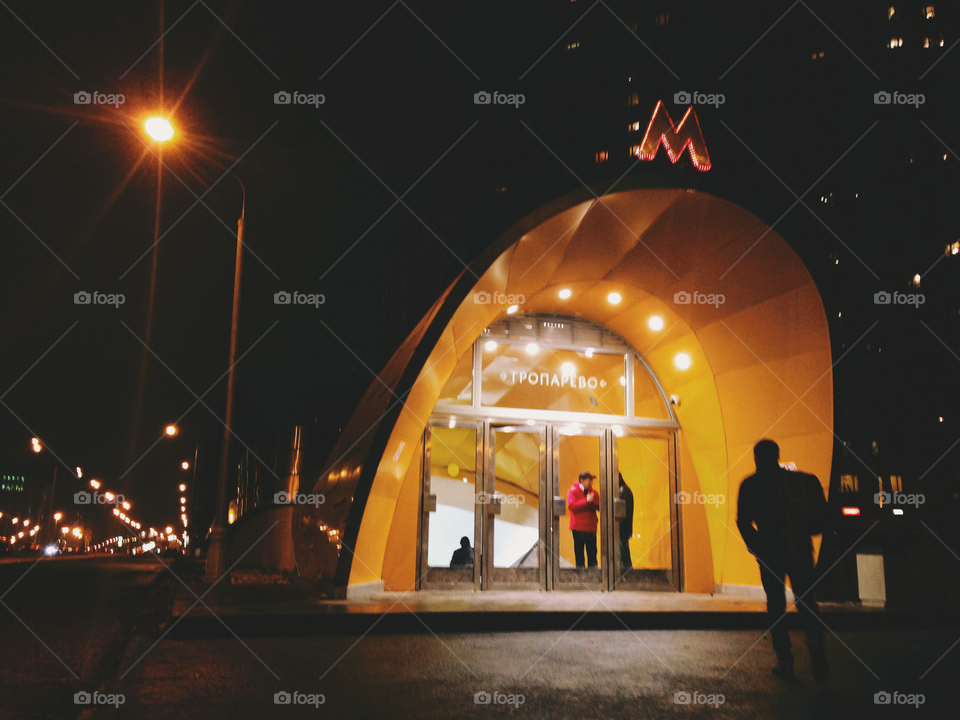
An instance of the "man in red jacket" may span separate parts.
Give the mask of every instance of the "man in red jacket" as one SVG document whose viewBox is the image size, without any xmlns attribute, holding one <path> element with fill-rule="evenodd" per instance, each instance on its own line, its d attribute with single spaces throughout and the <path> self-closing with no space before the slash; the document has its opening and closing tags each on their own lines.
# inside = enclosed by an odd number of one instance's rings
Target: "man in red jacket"
<svg viewBox="0 0 960 720">
<path fill-rule="evenodd" d="M 574 540 L 575 556 L 577 569 L 585 567 L 584 555 L 585 549 L 589 568 L 597 567 L 597 541 L 598 513 L 600 506 L 598 493 L 591 487 L 596 476 L 585 471 L 580 473 L 578 481 L 573 484 L 568 493 L 567 504 L 570 514 L 570 527 Z"/>
</svg>

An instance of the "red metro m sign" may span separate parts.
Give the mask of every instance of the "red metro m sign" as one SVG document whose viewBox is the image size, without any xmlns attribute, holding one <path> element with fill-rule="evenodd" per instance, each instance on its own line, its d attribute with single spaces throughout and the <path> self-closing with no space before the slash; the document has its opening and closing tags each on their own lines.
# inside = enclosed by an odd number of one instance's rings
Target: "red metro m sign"
<svg viewBox="0 0 960 720">
<path fill-rule="evenodd" d="M 648 125 L 641 145 L 632 147 L 632 152 L 642 160 L 653 160 L 662 143 L 672 163 L 676 163 L 685 150 L 689 150 L 689 155 L 697 170 L 704 172 L 711 168 L 710 158 L 702 135 L 697 117 L 691 104 L 680 122 L 675 126 L 662 101 L 658 101 Z"/>
</svg>

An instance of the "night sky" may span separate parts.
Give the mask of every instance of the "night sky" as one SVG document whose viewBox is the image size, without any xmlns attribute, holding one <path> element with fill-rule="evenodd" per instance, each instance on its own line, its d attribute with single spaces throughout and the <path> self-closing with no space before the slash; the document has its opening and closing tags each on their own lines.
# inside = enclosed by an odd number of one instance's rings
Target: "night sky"
<svg viewBox="0 0 960 720">
<path fill-rule="evenodd" d="M 551 157 L 520 121 L 539 126 L 545 111 L 536 104 L 558 82 L 543 54 L 562 52 L 570 19 L 551 2 L 429 3 L 309 3 L 187 2 L 10 3 L 0 14 L 0 268 L 0 471 L 47 478 L 60 457 L 57 506 L 82 484 L 64 472 L 73 466 L 128 494 L 145 526 L 174 522 L 181 460 L 191 460 L 198 442 L 200 480 L 212 494 L 222 430 L 237 224 L 243 198 L 237 174 L 246 188 L 245 257 L 237 397 L 237 434 L 247 443 L 295 422 L 310 426 L 309 464 L 317 467 L 369 383 L 441 291 L 497 236 L 461 217 L 450 220 L 450 190 L 479 164 Z M 837 220 L 838 232 L 882 277 L 861 273 L 832 289 L 824 276 L 829 252 L 858 265 L 802 208 L 777 230 L 813 238 L 798 251 L 823 289 L 829 316 L 856 291 L 858 324 L 842 331 L 854 339 L 871 324 L 869 294 L 882 287 L 906 289 L 904 273 L 924 272 L 956 237 L 957 158 L 899 108 L 830 177 L 839 195 L 867 179 L 873 183 L 870 220 Z M 726 116 L 699 115 L 715 166 L 704 190 L 730 192 L 771 223 L 794 199 L 730 133 L 734 129 L 798 192 L 805 190 L 871 125 L 872 105 L 832 106 L 786 73 L 776 83 L 748 56 L 729 81 L 757 90 L 748 107 L 763 103 L 763 93 L 798 118 L 789 137 L 751 123 L 750 108 L 731 106 Z M 947 321 L 954 292 L 940 296 L 946 346 L 917 324 L 886 327 L 879 336 L 901 351 L 888 384 L 891 416 L 915 415 L 906 425 L 929 435 L 931 414 L 956 408 L 957 320 Z M 840 72 L 825 84 L 830 98 L 855 92 L 866 97 L 896 80 L 875 81 L 824 27 L 806 15 L 795 20 L 842 58 Z M 960 150 L 954 101 L 928 88 L 951 86 L 960 57 L 950 54 L 923 87 L 931 98 L 922 115 L 946 143 Z M 664 56 L 683 70 L 684 84 L 727 88 L 715 78 L 751 45 L 716 38 L 717 63 L 680 64 L 682 47 L 663 48 Z M 898 170 L 883 184 L 884 169 L 903 166 L 903 144 L 953 157 L 949 172 L 922 186 Z M 144 118 L 153 113 L 170 115 L 178 135 L 162 149 L 155 297 L 149 306 L 160 158 L 141 130 Z M 669 71 L 637 47 L 650 86 L 642 102 L 681 89 Z M 472 104 L 475 91 L 526 92 L 526 106 L 497 113 Z M 275 305 L 272 295 L 281 290 L 324 294 L 321 307 Z M 78 291 L 124 294 L 122 307 L 74 304 Z M 79 91 L 124 94 L 120 107 L 74 104 Z M 545 200 L 582 187 L 557 161 L 551 170 L 564 178 L 544 189 Z M 274 104 L 278 91 L 324 94 L 321 106 Z M 766 53 L 797 31 L 786 19 L 766 40 Z M 787 9 L 785 5 L 748 19 L 762 31 Z M 521 203 L 497 217 L 517 219 L 537 208 Z M 181 426 L 178 438 L 158 441 L 167 422 Z M 29 438 L 42 439 L 48 452 L 34 457 Z M 822 182 L 806 199 L 819 202 Z M 409 299 L 389 289 L 412 288 Z M 949 448 L 949 432 L 936 441 Z"/>
</svg>

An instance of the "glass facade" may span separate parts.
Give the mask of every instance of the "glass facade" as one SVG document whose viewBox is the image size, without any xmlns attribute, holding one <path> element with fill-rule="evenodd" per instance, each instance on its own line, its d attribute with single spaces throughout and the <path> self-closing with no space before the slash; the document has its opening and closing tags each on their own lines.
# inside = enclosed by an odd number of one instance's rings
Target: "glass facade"
<svg viewBox="0 0 960 720">
<path fill-rule="evenodd" d="M 657 379 L 634 349 L 613 332 L 587 320 L 553 315 L 513 315 L 486 329 L 456 366 L 441 394 L 426 430 L 418 575 L 421 588 L 482 589 L 536 588 L 647 589 L 674 590 L 679 589 L 676 493 L 676 419 Z M 579 478 L 583 472 L 595 477 L 583 486 Z"/>
</svg>

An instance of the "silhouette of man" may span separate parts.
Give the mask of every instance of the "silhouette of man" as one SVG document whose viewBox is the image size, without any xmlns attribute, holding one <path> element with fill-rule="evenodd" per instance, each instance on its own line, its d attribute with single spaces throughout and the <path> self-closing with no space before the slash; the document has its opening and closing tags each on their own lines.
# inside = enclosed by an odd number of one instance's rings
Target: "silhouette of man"
<svg viewBox="0 0 960 720">
<path fill-rule="evenodd" d="M 619 521 L 619 537 L 621 553 L 621 565 L 624 570 L 629 570 L 633 567 L 629 543 L 630 538 L 632 534 L 634 511 L 634 497 L 632 492 L 625 482 L 622 475 L 618 473 L 619 477 L 619 495 L 620 499 L 625 501 L 626 505 L 626 516 Z"/>
<path fill-rule="evenodd" d="M 450 565 L 450 568 L 461 568 L 473 566 L 474 554 L 473 549 L 470 544 L 470 540 L 467 536 L 463 536 L 460 541 L 461 547 L 454 551 Z"/>
<path fill-rule="evenodd" d="M 814 575 L 813 552 L 810 536 L 823 533 L 827 520 L 827 505 L 819 480 L 813 475 L 785 470 L 779 466 L 779 447 L 774 441 L 764 439 L 755 444 L 754 453 L 757 471 L 743 481 L 739 490 L 737 525 L 748 550 L 757 558 L 767 602 L 768 622 L 778 663 L 772 670 L 774 674 L 789 679 L 794 677 L 794 661 L 789 633 L 781 618 L 786 611 L 784 576 L 789 576 L 797 608 L 804 625 L 813 674 L 817 682 L 826 682 L 829 678 L 823 628 L 812 588 Z"/>
<path fill-rule="evenodd" d="M 592 484 L 596 476 L 587 471 L 583 471 L 568 492 L 567 503 L 570 514 L 570 529 L 573 534 L 576 568 L 584 568 L 584 551 L 586 551 L 587 565 L 591 568 L 597 567 L 597 542 L 598 512 L 600 508 L 598 492 L 593 489 Z"/>
</svg>

